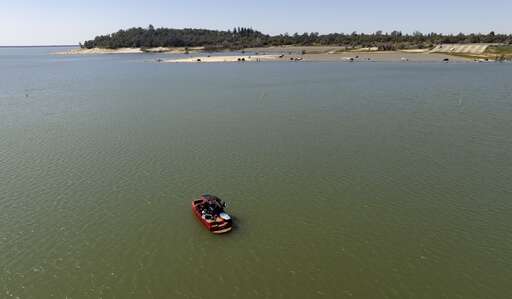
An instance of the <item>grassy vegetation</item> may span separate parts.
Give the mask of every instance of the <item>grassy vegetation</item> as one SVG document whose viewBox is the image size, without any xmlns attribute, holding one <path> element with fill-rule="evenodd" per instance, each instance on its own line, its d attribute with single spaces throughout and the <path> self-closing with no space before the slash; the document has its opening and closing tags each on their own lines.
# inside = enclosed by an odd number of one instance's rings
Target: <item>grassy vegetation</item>
<svg viewBox="0 0 512 299">
<path fill-rule="evenodd" d="M 489 56 L 490 57 L 495 57 L 497 61 L 498 60 L 512 60 L 512 45 L 500 45 L 496 46 L 490 46 L 487 50 L 485 54 Z"/>
<path fill-rule="evenodd" d="M 445 54 L 453 56 L 465 58 L 473 60 L 474 59 L 492 59 L 496 58 L 495 56 L 491 56 L 484 54 L 478 54 L 460 53 L 443 53 Z"/>
<path fill-rule="evenodd" d="M 480 54 L 459 53 L 445 53 L 454 56 L 461 57 L 474 60 L 484 60 L 497 61 L 501 61 L 512 60 L 512 53 L 505 54 L 485 52 L 486 53 Z"/>
<path fill-rule="evenodd" d="M 501 61 L 512 60 L 512 45 L 497 45 L 495 46 L 489 46 L 485 52 L 481 54 L 459 53 L 446 53 L 454 56 L 461 57 L 469 59 L 480 60 Z"/>
<path fill-rule="evenodd" d="M 505 55 L 509 54 L 508 55 L 512 54 L 512 45 L 500 45 L 496 46 L 489 46 L 487 50 L 487 53 L 491 54 L 495 54 L 500 55 L 500 54 Z"/>
</svg>

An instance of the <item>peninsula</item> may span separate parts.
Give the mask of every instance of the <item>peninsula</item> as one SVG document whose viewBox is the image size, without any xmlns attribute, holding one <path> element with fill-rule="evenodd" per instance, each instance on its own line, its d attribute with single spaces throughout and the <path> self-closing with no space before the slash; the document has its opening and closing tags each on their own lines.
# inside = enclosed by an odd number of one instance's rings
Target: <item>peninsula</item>
<svg viewBox="0 0 512 299">
<path fill-rule="evenodd" d="M 405 34 L 399 31 L 387 32 L 377 31 L 373 33 L 338 33 L 324 34 L 314 33 L 269 35 L 250 28 L 238 27 L 226 31 L 202 29 L 181 29 L 155 28 L 150 24 L 147 28 L 133 28 L 99 36 L 79 44 L 80 48 L 58 53 L 61 54 L 105 54 L 114 53 L 118 54 L 149 53 L 192 54 L 191 57 L 171 60 L 171 62 L 215 62 L 242 61 L 265 61 L 282 60 L 283 55 L 288 55 L 287 59 L 295 61 L 310 60 L 356 59 L 362 56 L 353 53 L 364 53 L 369 60 L 398 60 L 402 61 L 415 60 L 423 61 L 452 59 L 473 60 L 512 60 L 512 34 L 499 34 L 492 32 L 485 34 L 479 33 L 450 35 L 433 33 L 424 34 L 419 32 Z M 234 51 L 249 52 L 253 54 L 244 58 L 239 55 L 214 59 L 205 54 L 195 58 L 196 53 L 212 53 L 221 51 Z M 262 54 L 269 54 L 273 56 L 253 57 Z"/>
</svg>

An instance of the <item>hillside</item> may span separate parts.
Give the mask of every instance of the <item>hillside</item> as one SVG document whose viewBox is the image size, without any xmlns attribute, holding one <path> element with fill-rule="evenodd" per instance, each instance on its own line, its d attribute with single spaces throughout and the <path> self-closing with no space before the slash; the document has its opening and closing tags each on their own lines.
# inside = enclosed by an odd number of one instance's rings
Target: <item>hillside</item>
<svg viewBox="0 0 512 299">
<path fill-rule="evenodd" d="M 343 46 L 353 48 L 365 48 L 376 47 L 381 50 L 414 49 L 412 48 L 430 49 L 440 44 L 458 44 L 487 43 L 512 44 L 512 35 L 490 33 L 486 34 L 470 34 L 446 35 L 434 33 L 425 34 L 418 32 L 411 34 L 404 34 L 398 30 L 390 33 L 384 33 L 380 31 L 371 34 L 354 32 L 350 34 L 340 33 L 322 34 L 314 33 L 269 35 L 250 28 L 236 28 L 226 31 L 202 29 L 181 29 L 155 28 L 151 25 L 147 28 L 133 28 L 106 35 L 98 36 L 81 44 L 81 47 L 89 49 L 94 48 L 105 48 L 109 49 L 128 48 L 182 47 L 203 47 L 208 50 L 223 49 L 238 49 L 252 47 L 261 47 L 290 45 L 309 46 L 324 45 Z"/>
</svg>

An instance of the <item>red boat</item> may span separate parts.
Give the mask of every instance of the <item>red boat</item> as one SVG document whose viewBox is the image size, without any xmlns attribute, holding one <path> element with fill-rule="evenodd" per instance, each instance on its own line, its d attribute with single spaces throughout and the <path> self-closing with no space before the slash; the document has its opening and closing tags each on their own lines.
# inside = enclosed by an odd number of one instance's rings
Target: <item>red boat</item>
<svg viewBox="0 0 512 299">
<path fill-rule="evenodd" d="M 199 199 L 192 201 L 192 209 L 195 215 L 198 219 L 207 229 L 213 233 L 218 234 L 225 233 L 231 231 L 232 227 L 232 220 L 230 216 L 223 210 L 227 206 L 221 199 L 217 197 L 212 195 L 204 194 Z"/>
</svg>

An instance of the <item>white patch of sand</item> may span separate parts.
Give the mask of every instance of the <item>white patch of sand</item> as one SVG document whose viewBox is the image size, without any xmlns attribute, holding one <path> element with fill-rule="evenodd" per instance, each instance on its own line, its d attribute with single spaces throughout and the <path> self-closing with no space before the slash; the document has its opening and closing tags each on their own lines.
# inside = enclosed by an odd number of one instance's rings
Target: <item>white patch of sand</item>
<svg viewBox="0 0 512 299">
<path fill-rule="evenodd" d="M 431 50 L 427 49 L 403 49 L 405 50 L 400 50 L 401 52 L 408 53 L 427 53 Z"/>
<path fill-rule="evenodd" d="M 498 45 L 500 44 L 484 43 L 476 43 L 472 44 L 442 44 L 438 45 L 430 51 L 433 53 L 456 53 L 477 54 L 482 54 L 486 51 L 489 46 L 494 45 Z"/>
<path fill-rule="evenodd" d="M 53 53 L 60 55 L 82 55 L 105 54 L 127 54 L 150 53 L 162 53 L 179 54 L 183 54 L 189 52 L 196 52 L 200 51 L 204 49 L 203 47 L 196 47 L 190 48 L 178 47 L 180 48 L 172 47 L 156 47 L 152 48 L 148 48 L 144 49 L 138 48 L 120 48 L 116 49 L 98 48 L 93 48 L 89 49 L 85 48 L 77 48 L 66 51 Z"/>
<path fill-rule="evenodd" d="M 139 48 L 121 48 L 117 49 L 95 48 L 88 49 L 84 48 L 79 48 L 77 49 L 72 49 L 68 51 L 54 53 L 54 54 L 65 55 L 81 55 L 102 54 L 125 54 L 142 53 L 142 50 Z"/>
<path fill-rule="evenodd" d="M 230 62 L 254 62 L 273 61 L 283 59 L 283 57 L 276 55 L 254 55 L 250 56 L 244 55 L 230 55 L 228 56 L 206 56 L 183 58 L 175 59 L 163 60 L 163 62 L 172 63 L 209 63 Z"/>
</svg>

